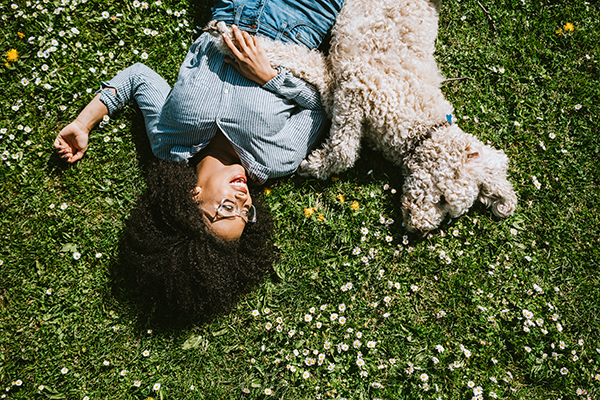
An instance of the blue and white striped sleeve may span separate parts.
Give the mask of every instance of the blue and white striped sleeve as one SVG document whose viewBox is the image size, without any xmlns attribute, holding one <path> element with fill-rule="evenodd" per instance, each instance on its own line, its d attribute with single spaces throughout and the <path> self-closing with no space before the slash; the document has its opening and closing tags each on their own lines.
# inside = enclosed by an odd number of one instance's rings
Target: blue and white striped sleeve
<svg viewBox="0 0 600 400">
<path fill-rule="evenodd" d="M 253 150 L 254 157 L 262 164 L 269 168 L 268 178 L 276 178 L 288 175 L 294 173 L 302 161 L 320 138 L 325 133 L 325 129 L 328 125 L 325 110 L 319 110 L 303 109 L 299 112 L 294 114 L 289 118 L 284 126 L 273 137 L 269 137 L 266 143 L 261 140 L 263 138 L 255 138 L 257 145 Z M 275 146 L 271 142 L 273 139 Z"/>
<path fill-rule="evenodd" d="M 295 76 L 284 67 L 281 66 L 277 67 L 279 72 L 277 76 L 273 78 L 261 87 L 279 95 L 280 95 L 289 100 L 293 101 L 301 107 L 306 109 L 315 110 L 321 110 L 323 108 L 318 90 L 312 85 L 305 81 Z"/>
</svg>

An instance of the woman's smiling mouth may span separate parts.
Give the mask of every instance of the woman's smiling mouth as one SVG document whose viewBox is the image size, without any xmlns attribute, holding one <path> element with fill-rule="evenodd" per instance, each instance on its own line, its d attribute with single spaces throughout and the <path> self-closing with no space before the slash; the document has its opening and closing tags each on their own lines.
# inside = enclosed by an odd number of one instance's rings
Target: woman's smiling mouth
<svg viewBox="0 0 600 400">
<path fill-rule="evenodd" d="M 229 184 L 232 186 L 236 189 L 245 193 L 249 193 L 248 192 L 246 181 L 246 177 L 243 175 L 238 175 L 231 180 Z"/>
</svg>

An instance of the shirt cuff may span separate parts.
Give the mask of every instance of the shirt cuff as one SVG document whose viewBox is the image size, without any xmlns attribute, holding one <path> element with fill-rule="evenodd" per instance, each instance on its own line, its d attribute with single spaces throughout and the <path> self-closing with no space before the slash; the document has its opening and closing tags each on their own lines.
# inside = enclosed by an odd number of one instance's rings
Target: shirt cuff
<svg viewBox="0 0 600 400">
<path fill-rule="evenodd" d="M 113 90 L 107 89 L 110 87 L 107 82 L 101 82 L 101 89 L 95 93 L 100 93 L 100 100 L 108 109 L 108 115 L 111 116 L 119 109 L 123 106 L 119 101 L 116 96 L 112 91 Z"/>
<path fill-rule="evenodd" d="M 282 66 L 273 67 L 278 70 L 278 74 L 261 87 L 265 89 L 276 93 L 279 92 L 281 87 L 285 80 L 285 75 L 287 75 L 287 69 Z"/>
</svg>

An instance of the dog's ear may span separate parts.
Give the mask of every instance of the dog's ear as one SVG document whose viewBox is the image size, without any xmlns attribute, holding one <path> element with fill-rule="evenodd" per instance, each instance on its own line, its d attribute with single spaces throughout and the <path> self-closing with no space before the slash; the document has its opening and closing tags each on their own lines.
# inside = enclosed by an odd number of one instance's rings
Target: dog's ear
<svg viewBox="0 0 600 400">
<path fill-rule="evenodd" d="M 419 178 L 412 174 L 405 178 L 405 182 L 403 188 L 402 204 L 404 220 L 406 227 L 409 231 L 419 231 L 422 235 L 436 228 L 442 221 L 445 215 L 444 208 L 439 194 L 435 196 L 436 190 L 432 181 Z"/>
<path fill-rule="evenodd" d="M 517 202 L 517 197 L 510 182 L 504 178 L 500 181 L 490 182 L 484 182 L 481 186 L 480 193 L 478 199 L 486 206 L 491 207 L 493 213 L 499 217 L 506 217 L 512 214 L 516 208 Z"/>
<path fill-rule="evenodd" d="M 469 151 L 469 149 L 467 149 L 466 155 L 466 159 L 467 163 L 472 162 L 476 162 L 480 157 L 480 155 L 478 151 Z"/>
</svg>

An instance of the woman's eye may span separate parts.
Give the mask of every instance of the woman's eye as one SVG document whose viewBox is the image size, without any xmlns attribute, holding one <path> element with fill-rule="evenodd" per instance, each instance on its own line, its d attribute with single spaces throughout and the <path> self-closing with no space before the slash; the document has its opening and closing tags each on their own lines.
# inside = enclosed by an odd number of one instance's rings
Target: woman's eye
<svg viewBox="0 0 600 400">
<path fill-rule="evenodd" d="M 226 211 L 231 212 L 235 209 L 234 208 L 232 205 L 227 204 L 223 204 L 222 208 Z"/>
</svg>

